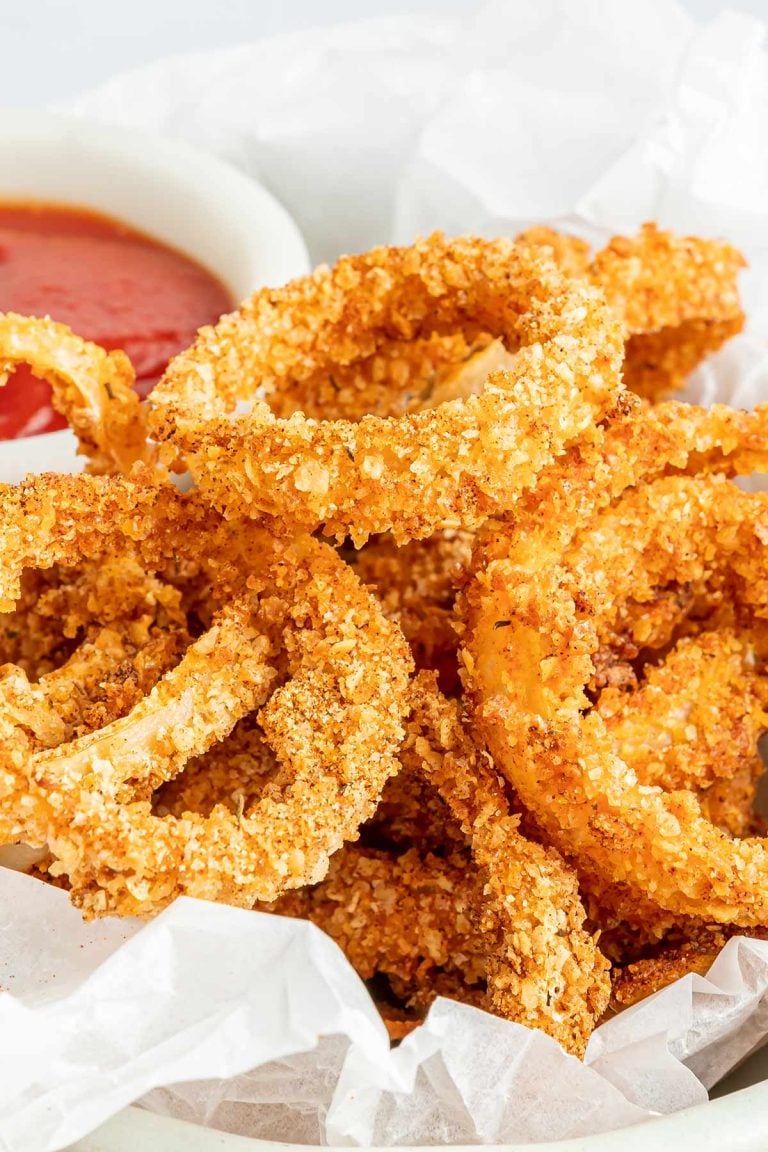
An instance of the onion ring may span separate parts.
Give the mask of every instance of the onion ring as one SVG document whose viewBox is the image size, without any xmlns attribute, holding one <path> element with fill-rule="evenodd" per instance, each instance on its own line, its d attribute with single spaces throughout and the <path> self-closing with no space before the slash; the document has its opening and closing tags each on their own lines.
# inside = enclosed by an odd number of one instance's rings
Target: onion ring
<svg viewBox="0 0 768 1152">
<path fill-rule="evenodd" d="M 495 773 L 460 725 L 458 706 L 439 695 L 432 674 L 418 675 L 413 690 L 414 709 L 401 755 L 403 772 L 389 784 L 391 829 L 381 811 L 361 831 L 361 845 L 348 846 L 333 860 L 328 878 L 314 889 L 288 893 L 272 907 L 278 913 L 308 917 L 336 940 L 364 979 L 383 977 L 404 1006 L 424 1012 L 437 994 L 454 995 L 553 1036 L 570 1051 L 582 1054 L 589 1034 L 608 1002 L 607 964 L 581 925 L 583 918 L 574 876 L 555 851 L 523 838 Z M 404 818 L 392 803 L 391 791 L 404 778 L 407 792 L 424 801 L 421 811 L 413 807 Z M 374 842 L 388 847 L 369 846 L 370 828 L 375 829 Z M 421 775 L 421 790 L 413 787 Z"/>
<path fill-rule="evenodd" d="M 736 249 L 721 241 L 676 236 L 647 223 L 636 237 L 616 237 L 591 260 L 587 243 L 545 227 L 532 228 L 518 236 L 516 242 L 548 248 L 562 272 L 600 288 L 621 322 L 626 340 L 623 376 L 626 387 L 653 402 L 682 385 L 693 370 L 709 354 L 742 329 L 744 321 L 736 280 L 746 261 Z M 477 393 L 488 372 L 510 368 L 514 358 L 498 340 L 454 357 L 468 361 L 442 377 L 438 385 L 431 388 L 430 402 Z M 422 376 L 440 374 L 441 368 L 435 356 L 424 358 Z M 386 377 L 384 365 L 378 365 L 377 377 Z"/>
<path fill-rule="evenodd" d="M 582 1053 L 595 1023 L 606 1007 L 609 992 L 608 965 L 584 924 L 585 917 L 575 874 L 555 850 L 527 839 L 518 831 L 519 818 L 512 814 L 500 780 L 485 755 L 476 748 L 459 721 L 458 705 L 439 696 L 432 675 L 421 673 L 414 687 L 415 709 L 411 725 L 418 733 L 411 743 L 412 754 L 466 834 L 482 881 L 483 898 L 478 926 L 486 942 L 488 1003 L 495 1013 L 549 1033 L 569 1052 Z M 403 755 L 408 764 L 408 744 Z"/>
<path fill-rule="evenodd" d="M 602 692 L 596 706 L 624 762 L 637 773 L 641 783 L 670 788 L 707 789 L 719 780 L 732 778 L 746 760 L 760 762 L 756 750 L 758 739 L 768 725 L 768 684 L 757 674 L 754 648 L 730 628 L 681 637 L 662 662 L 646 668 L 643 682 L 633 693 L 609 688 Z"/>
<path fill-rule="evenodd" d="M 584 285 L 569 285 L 541 250 L 521 249 L 509 241 L 445 240 L 437 236 L 408 248 L 379 248 L 276 290 L 263 290 L 214 328 L 203 329 L 191 350 L 176 357 L 152 394 L 150 425 L 157 440 L 170 442 L 169 460 L 180 452 L 205 498 L 229 515 L 271 515 L 360 544 L 371 534 L 391 530 L 398 542 L 428 535 L 439 528 L 476 525 L 531 484 L 539 470 L 606 410 L 618 393 L 622 342 L 598 293 Z M 498 335 L 519 352 L 511 372 L 491 376 L 481 395 L 396 419 L 365 416 L 358 421 L 311 421 L 298 412 L 287 419 L 276 418 L 265 402 L 254 398 L 257 388 L 288 389 L 323 368 L 371 355 L 384 339 L 414 340 L 458 330 Z M 232 418 L 237 401 L 254 401 L 249 414 Z"/>
<path fill-rule="evenodd" d="M 737 285 L 737 276 L 746 264 L 743 256 L 729 244 L 720 241 L 678 236 L 658 229 L 654 224 L 645 224 L 635 238 L 616 237 L 594 257 L 587 272 L 590 282 L 604 291 L 613 309 L 619 314 L 626 336 L 640 336 L 680 327 L 691 322 L 710 324 L 726 321 L 744 322 Z"/>
<path fill-rule="evenodd" d="M 10 313 L 0 314 L 0 387 L 6 382 L 9 374 L 20 364 L 28 364 L 34 374 L 51 384 L 53 407 L 65 417 L 80 441 L 79 451 L 90 458 L 90 469 L 95 472 L 129 472 L 136 461 L 150 462 L 154 452 L 148 443 L 143 408 L 138 395 L 133 388 L 135 374 L 127 356 L 121 351 L 109 352 L 75 335 L 67 326 L 48 319 L 29 318 Z"/>
<path fill-rule="evenodd" d="M 87 913 L 150 914 L 181 893 L 245 904 L 275 897 L 282 889 L 320 879 L 330 856 L 373 810 L 386 778 L 395 772 L 410 661 L 405 642 L 330 547 L 305 537 L 279 538 L 255 525 L 225 526 L 249 552 L 248 591 L 223 605 L 209 630 L 128 714 L 91 734 L 50 750 L 32 751 L 22 728 L 0 715 L 5 740 L 0 789 L 0 827 L 4 839 L 47 843 L 56 862 L 48 871 L 69 876 L 73 900 Z M 175 532 L 187 521 L 183 547 L 200 550 L 200 539 L 188 530 L 200 514 L 198 502 L 168 489 L 89 477 L 65 477 L 60 482 L 38 478 L 4 494 L 10 522 L 18 530 L 0 558 L 3 597 L 12 596 L 22 566 L 98 556 L 122 534 L 126 545 L 159 564 L 178 543 Z M 266 739 L 277 749 L 282 768 L 272 787 L 251 810 L 238 815 L 219 805 L 206 817 L 153 816 L 148 793 L 228 734 L 239 719 L 258 708 Z M 52 504 L 58 511 L 58 525 L 39 515 Z"/>
<path fill-rule="evenodd" d="M 708 409 L 675 401 L 665 401 L 653 406 L 626 393 L 607 422 L 594 428 L 552 465 L 541 471 L 535 488 L 522 496 L 517 505 L 499 520 L 533 532 L 546 554 L 557 557 L 584 523 L 632 487 L 670 474 L 717 474 L 730 477 L 747 476 L 755 472 L 768 473 L 768 405 L 759 405 L 750 413 L 717 404 Z"/>
<path fill-rule="evenodd" d="M 737 276 L 746 264 L 741 254 L 728 243 L 694 237 L 679 237 L 646 223 L 635 238 L 616 237 L 590 261 L 586 244 L 548 229 L 533 229 L 523 235 L 529 242 L 551 245 L 558 265 L 570 275 L 582 276 L 604 291 L 609 302 L 621 314 L 627 338 L 623 382 L 634 392 L 653 401 L 681 386 L 697 365 L 743 327 L 744 319 L 737 288 Z"/>
<path fill-rule="evenodd" d="M 612 982 L 611 1007 L 617 1012 L 662 989 L 678 979 L 690 974 L 706 975 L 723 947 L 734 934 L 735 929 L 725 929 L 717 925 L 696 926 L 681 942 L 667 943 L 652 955 L 627 965 L 616 971 Z M 764 940 L 768 932 L 765 928 L 738 930 L 739 935 Z"/>
<path fill-rule="evenodd" d="M 743 493 L 721 477 L 675 476 L 627 492 L 617 505 L 602 512 L 558 559 L 542 568 L 535 534 L 496 540 L 486 554 L 487 565 L 468 594 L 469 630 L 465 664 L 478 693 L 478 718 L 500 765 L 555 845 L 568 854 L 585 859 L 609 882 L 623 884 L 672 912 L 748 927 L 768 921 L 768 853 L 762 840 L 733 841 L 704 818 L 695 795 L 642 784 L 620 757 L 603 720 L 584 695 L 601 629 L 615 627 L 628 600 L 652 603 L 657 589 L 672 581 L 705 589 L 714 581 L 716 594 L 732 597 L 739 613 L 759 621 L 768 593 L 764 547 L 768 536 L 768 496 Z"/>
<path fill-rule="evenodd" d="M 398 855 L 355 845 L 346 847 L 332 860 L 328 877 L 314 889 L 288 893 L 272 908 L 281 914 L 310 919 L 338 943 L 363 980 L 384 976 L 409 1009 L 426 1010 L 437 994 L 436 982 L 455 981 L 455 994 L 482 1004 L 484 999 L 485 961 L 482 936 L 474 930 L 475 910 L 482 902 L 481 882 L 465 851 L 455 850 L 449 855 L 422 854 L 414 847 Z"/>
</svg>

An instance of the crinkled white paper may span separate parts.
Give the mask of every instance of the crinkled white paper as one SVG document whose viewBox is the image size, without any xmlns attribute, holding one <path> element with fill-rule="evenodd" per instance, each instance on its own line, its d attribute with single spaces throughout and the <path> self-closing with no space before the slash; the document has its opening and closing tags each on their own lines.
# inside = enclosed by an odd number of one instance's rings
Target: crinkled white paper
<svg viewBox="0 0 768 1152">
<path fill-rule="evenodd" d="M 265 182 L 295 215 L 317 259 L 434 229 L 508 234 L 542 219 L 598 240 L 652 218 L 674 228 L 724 236 L 741 246 L 752 264 L 744 285 L 750 326 L 698 372 L 687 394 L 706 402 L 723 398 L 745 406 L 768 398 L 768 71 L 763 24 L 731 12 L 702 27 L 665 0 L 623 6 L 603 0 L 498 0 L 465 24 L 402 17 L 159 62 L 83 96 L 71 109 L 82 115 L 142 125 L 204 145 Z M 201 1123 L 262 1137 L 352 1146 L 549 1140 L 618 1128 L 707 1099 L 705 1091 L 768 1035 L 768 943 L 733 939 L 706 978 L 689 976 L 596 1031 L 583 1064 L 566 1055 L 547 1037 L 450 1001 L 438 1000 L 424 1025 L 394 1051 L 365 990 L 334 944 L 308 924 L 181 899 L 149 925 L 114 920 L 84 926 L 62 892 L 0 869 L 0 1146 L 6 1152 L 51 1152 L 74 1141 L 132 1101 Z"/>
<path fill-rule="evenodd" d="M 291 35 L 214 53 L 176 57 L 119 77 L 64 107 L 72 113 L 154 129 L 205 146 L 259 179 L 284 202 L 301 227 L 313 258 L 319 261 L 384 242 L 404 242 L 435 229 L 502 236 L 544 220 L 600 244 L 616 231 L 629 232 L 650 218 L 669 228 L 725 237 L 742 249 L 751 264 L 741 283 L 749 319 L 746 331 L 711 361 L 727 375 L 736 361 L 740 372 L 729 392 L 741 403 L 739 379 L 745 377 L 768 399 L 768 67 L 765 23 L 731 10 L 699 26 L 672 0 L 619 4 L 607 0 L 493 0 L 464 23 L 404 17 Z M 691 399 L 712 398 L 712 384 L 696 377 Z"/>
<path fill-rule="evenodd" d="M 182 898 L 148 925 L 115 919 L 85 925 L 62 892 L 20 873 L 4 872 L 0 886 L 0 987 L 0 1085 L 1 1147 L 9 1152 L 61 1149 L 139 1097 L 148 1108 L 219 1128 L 267 1138 L 350 1146 L 551 1141 L 613 1129 L 706 1100 L 706 1089 L 768 1033 L 768 942 L 730 940 L 707 979 L 690 976 L 596 1030 L 584 1064 L 566 1054 L 547 1036 L 451 1001 L 437 1000 L 424 1024 L 394 1050 L 365 988 L 334 943 L 309 923 Z"/>
</svg>

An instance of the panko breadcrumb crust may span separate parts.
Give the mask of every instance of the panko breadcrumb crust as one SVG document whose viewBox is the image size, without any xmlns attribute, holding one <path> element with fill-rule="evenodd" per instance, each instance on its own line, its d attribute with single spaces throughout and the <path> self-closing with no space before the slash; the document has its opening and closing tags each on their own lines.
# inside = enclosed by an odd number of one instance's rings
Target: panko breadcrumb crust
<svg viewBox="0 0 768 1152">
<path fill-rule="evenodd" d="M 49 873 L 67 875 L 73 899 L 86 911 L 147 915 L 182 893 L 249 905 L 257 899 L 273 899 L 283 888 L 320 879 L 330 857 L 373 811 L 386 779 L 396 771 L 411 659 L 402 635 L 329 546 L 302 536 L 281 539 L 253 525 L 248 549 L 245 530 L 228 560 L 234 570 L 248 557 L 243 591 L 217 611 L 212 626 L 189 646 L 179 662 L 125 715 L 88 735 L 38 751 L 10 712 L 0 717 L 7 740 L 3 753 L 0 823 L 4 838 L 48 845 L 54 860 Z M 62 479 L 60 492 L 51 478 L 34 480 L 4 493 L 10 531 L 3 565 L 4 594 L 12 593 L 22 566 L 98 557 L 121 535 L 129 551 L 135 545 L 144 563 L 165 561 L 176 539 L 163 535 L 160 512 L 187 532 L 183 547 L 200 550 L 206 537 L 194 533 L 201 506 L 172 490 L 78 477 Z M 260 708 L 259 723 L 279 758 L 280 770 L 252 807 L 237 813 L 220 804 L 206 814 L 154 815 L 147 794 L 227 735 L 241 718 Z M 30 535 L 32 513 L 59 509 L 58 523 L 43 521 L 47 530 Z M 220 555 L 212 562 L 230 576 L 229 566 Z M 104 521 L 105 504 L 113 515 Z"/>
<path fill-rule="evenodd" d="M 692 589 L 697 598 L 731 599 L 743 627 L 759 626 L 761 609 L 768 596 L 765 551 L 768 529 L 768 505 L 764 493 L 746 494 L 720 477 L 669 476 L 630 491 L 577 532 L 569 546 L 542 572 L 535 533 L 498 534 L 486 549 L 477 581 L 467 593 L 468 630 L 465 666 L 477 700 L 477 719 L 500 766 L 554 843 L 568 855 L 583 858 L 610 883 L 620 883 L 671 912 L 749 927 L 766 921 L 766 853 L 762 840 L 734 840 L 704 817 L 695 793 L 644 782 L 622 757 L 605 719 L 584 694 L 602 638 L 621 634 L 627 626 L 650 649 L 666 644 L 671 632 L 666 611 L 655 620 L 651 609 L 658 589 L 673 583 Z M 627 603 L 646 605 L 639 619 L 624 614 Z"/>
<path fill-rule="evenodd" d="M 0 316 L 0 381 L 21 362 L 51 381 L 54 405 L 70 419 L 94 476 L 44 476 L 0 491 L 6 528 L 0 539 L 0 841 L 37 844 L 36 873 L 65 888 L 86 914 L 153 914 L 180 893 L 309 917 L 336 938 L 372 989 L 393 1036 L 405 1035 L 439 993 L 459 998 L 549 1034 L 578 1055 L 608 1007 L 614 1012 L 687 971 L 701 971 L 732 932 L 765 933 L 763 824 L 753 810 L 766 712 L 763 549 L 768 523 L 765 498 L 741 494 L 726 478 L 768 468 L 768 406 L 749 413 L 660 400 L 744 323 L 736 282 L 744 260 L 725 242 L 673 235 L 650 225 L 592 254 L 583 240 L 538 227 L 513 240 L 430 237 L 406 248 L 378 248 L 252 298 L 175 359 L 147 406 L 135 397 L 131 365 L 48 320 Z M 190 467 L 197 487 L 184 496 L 170 484 L 165 469 Z M 341 548 L 309 536 L 317 528 Z"/>
<path fill-rule="evenodd" d="M 407 248 L 379 248 L 360 256 L 352 256 L 279 289 L 262 290 L 214 328 L 203 329 L 192 349 L 175 358 L 151 396 L 151 434 L 169 446 L 168 461 L 180 454 L 206 499 L 228 515 L 272 515 L 361 545 L 371 533 L 391 531 L 399 543 L 445 528 L 472 528 L 533 483 L 537 473 L 607 409 L 618 393 L 623 342 L 600 293 L 583 283 L 566 281 L 545 249 L 525 249 L 510 242 L 434 236 Z M 384 340 L 412 341 L 455 332 L 500 336 L 517 355 L 512 369 L 489 376 L 480 394 L 395 418 L 355 413 L 352 420 L 314 420 L 298 411 L 286 418 L 277 418 L 257 392 L 287 390 L 334 363 L 344 365 L 373 354 Z M 250 412 L 234 416 L 237 401 L 251 403 Z"/>
</svg>

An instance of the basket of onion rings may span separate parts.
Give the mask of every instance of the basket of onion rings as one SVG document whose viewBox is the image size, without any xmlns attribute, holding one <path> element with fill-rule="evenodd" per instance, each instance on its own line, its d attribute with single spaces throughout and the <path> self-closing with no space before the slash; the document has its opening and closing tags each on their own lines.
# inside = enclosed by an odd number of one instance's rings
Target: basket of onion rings
<svg viewBox="0 0 768 1152">
<path fill-rule="evenodd" d="M 593 253 L 582 241 L 538 227 L 514 239 L 430 236 L 408 247 L 372 249 L 278 288 L 262 289 L 173 360 L 147 402 L 138 399 L 128 358 L 89 343 L 53 320 L 0 316 L 0 372 L 25 364 L 51 382 L 53 403 L 77 435 L 87 467 L 80 476 L 41 475 L 0 490 L 5 529 L 0 540 L 0 859 L 21 851 L 37 878 L 64 889 L 84 916 L 152 917 L 181 895 L 309 919 L 334 938 L 371 989 L 394 1041 L 408 1034 L 441 994 L 543 1032 L 580 1057 L 597 1023 L 688 972 L 703 972 L 730 935 L 768 935 L 768 840 L 754 801 L 763 766 L 757 745 L 768 724 L 768 498 L 733 481 L 768 469 L 768 409 L 700 408 L 670 397 L 699 362 L 741 328 L 740 254 L 725 242 L 670 234 L 650 225 Z"/>
</svg>

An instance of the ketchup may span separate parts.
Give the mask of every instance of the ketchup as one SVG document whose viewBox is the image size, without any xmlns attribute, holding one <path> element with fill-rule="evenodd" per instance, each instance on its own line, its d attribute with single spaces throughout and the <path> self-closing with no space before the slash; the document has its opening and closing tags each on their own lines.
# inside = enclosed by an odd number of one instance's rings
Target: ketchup
<svg viewBox="0 0 768 1152">
<path fill-rule="evenodd" d="M 0 310 L 35 316 L 48 316 L 71 327 L 75 333 L 109 350 L 124 349 L 135 369 L 137 391 L 145 397 L 161 375 L 170 358 L 191 344 L 199 327 L 214 322 L 235 304 L 227 290 L 213 274 L 186 256 L 112 218 L 84 209 L 45 203 L 0 203 Z M 66 428 L 66 420 L 52 408 L 50 387 L 22 364 L 0 391 L 0 439 L 13 439 Z"/>
</svg>

